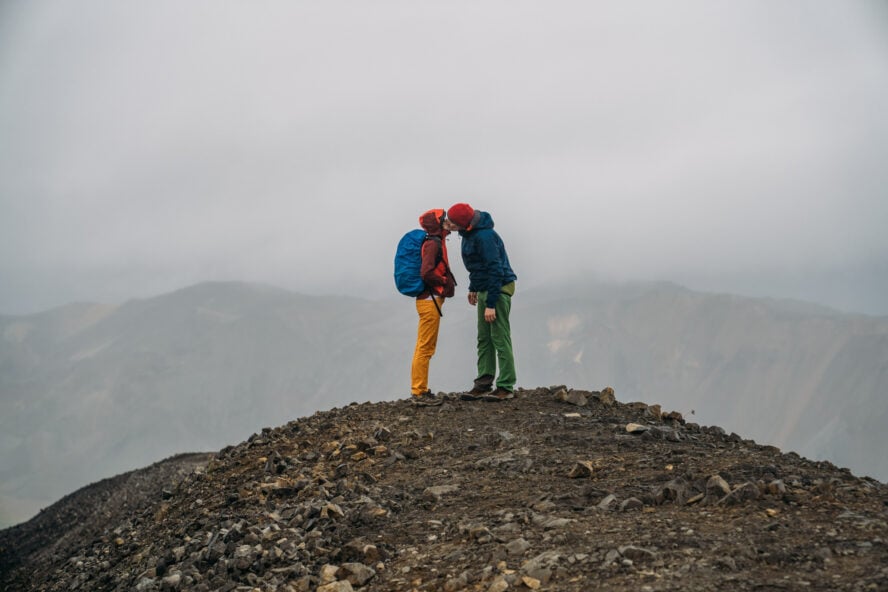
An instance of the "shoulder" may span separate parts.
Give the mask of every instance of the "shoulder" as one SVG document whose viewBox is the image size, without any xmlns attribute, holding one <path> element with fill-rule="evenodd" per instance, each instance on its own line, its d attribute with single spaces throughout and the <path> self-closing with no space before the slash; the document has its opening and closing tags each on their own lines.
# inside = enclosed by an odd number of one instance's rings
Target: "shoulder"
<svg viewBox="0 0 888 592">
<path fill-rule="evenodd" d="M 492 242 L 497 240 L 498 236 L 494 230 L 490 228 L 483 228 L 475 231 L 475 238 L 480 242 Z"/>
</svg>

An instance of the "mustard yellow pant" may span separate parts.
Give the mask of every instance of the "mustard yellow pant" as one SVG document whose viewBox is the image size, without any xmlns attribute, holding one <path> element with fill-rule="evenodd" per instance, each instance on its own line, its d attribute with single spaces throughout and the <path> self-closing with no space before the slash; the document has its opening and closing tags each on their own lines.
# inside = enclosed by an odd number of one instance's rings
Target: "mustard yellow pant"
<svg viewBox="0 0 888 592">
<path fill-rule="evenodd" d="M 411 370 L 411 391 L 413 395 L 418 395 L 428 391 L 428 378 L 430 361 L 436 350 L 440 321 L 440 316 L 434 302 L 430 299 L 416 300 L 416 307 L 419 318 L 417 340 Z M 436 298 L 439 306 L 443 306 L 444 298 Z"/>
</svg>

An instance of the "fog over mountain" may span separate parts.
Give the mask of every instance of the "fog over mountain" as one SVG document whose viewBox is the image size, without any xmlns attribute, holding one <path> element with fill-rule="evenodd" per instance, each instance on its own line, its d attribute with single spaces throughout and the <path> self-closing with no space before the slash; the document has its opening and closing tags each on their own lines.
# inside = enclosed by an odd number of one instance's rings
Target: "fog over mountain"
<svg viewBox="0 0 888 592">
<path fill-rule="evenodd" d="M 290 0 L 254 2 L 77 0 L 4 1 L 0 10 L 0 313 L 31 314 L 74 301 L 121 302 L 207 281 L 233 279 L 277 285 L 300 293 L 386 297 L 393 244 L 428 209 L 464 201 L 493 214 L 524 288 L 591 274 L 618 280 L 670 280 L 699 290 L 812 300 L 844 311 L 888 315 L 888 198 L 888 117 L 888 8 L 879 0 L 605 2 L 504 0 L 429 2 L 378 0 L 372 3 Z"/>
<path fill-rule="evenodd" d="M 357 298 L 308 296 L 263 285 L 236 283 L 207 283 L 151 298 L 116 305 L 74 304 L 34 315 L 0 317 L 0 525 L 20 521 L 56 499 L 92 481 L 147 464 L 179 452 L 219 449 L 266 427 L 367 397 L 385 401 L 406 396 L 417 319 L 409 298 L 374 301 Z M 589 284 L 517 292 L 513 307 L 513 328 L 520 387 L 566 383 L 582 388 L 614 387 L 622 401 L 639 400 L 677 410 L 701 424 L 719 426 L 815 459 L 827 459 L 860 474 L 888 480 L 887 441 L 883 427 L 888 417 L 888 318 L 843 314 L 811 304 L 699 293 L 671 284 Z M 474 375 L 474 310 L 458 297 L 446 304 L 438 352 L 432 363 L 432 388 L 454 392 L 468 387 Z"/>
</svg>

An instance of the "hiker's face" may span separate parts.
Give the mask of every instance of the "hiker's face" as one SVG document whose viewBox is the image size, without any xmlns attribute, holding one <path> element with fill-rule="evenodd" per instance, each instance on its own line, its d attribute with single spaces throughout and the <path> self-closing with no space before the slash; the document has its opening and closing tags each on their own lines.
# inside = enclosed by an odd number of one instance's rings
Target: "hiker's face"
<svg viewBox="0 0 888 592">
<path fill-rule="evenodd" d="M 458 231 L 462 230 L 462 228 L 453 223 L 449 218 L 445 219 L 443 224 L 443 228 L 448 231 Z"/>
</svg>

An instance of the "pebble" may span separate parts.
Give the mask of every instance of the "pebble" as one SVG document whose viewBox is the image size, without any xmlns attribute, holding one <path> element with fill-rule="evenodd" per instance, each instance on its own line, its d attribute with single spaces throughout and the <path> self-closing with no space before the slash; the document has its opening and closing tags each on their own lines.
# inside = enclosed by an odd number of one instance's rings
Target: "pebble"
<svg viewBox="0 0 888 592">
<path fill-rule="evenodd" d="M 174 574 L 169 576 L 162 579 L 162 584 L 166 587 L 173 590 L 179 590 L 182 580 L 181 574 Z"/>
<path fill-rule="evenodd" d="M 598 503 L 596 507 L 600 510 L 608 510 L 615 503 L 617 499 L 614 494 L 609 494 L 602 500 Z"/>
<path fill-rule="evenodd" d="M 354 592 L 354 589 L 351 583 L 347 581 L 339 581 L 321 585 L 317 588 L 317 592 Z"/>
<path fill-rule="evenodd" d="M 319 576 L 321 584 L 325 584 L 333 582 L 337 580 L 337 574 L 339 570 L 339 566 L 328 564 L 322 567 L 320 571 Z"/>
<path fill-rule="evenodd" d="M 621 502 L 620 507 L 621 511 L 628 511 L 641 508 L 644 506 L 643 502 L 637 498 L 631 497 Z"/>
<path fill-rule="evenodd" d="M 631 545 L 618 547 L 618 551 L 621 556 L 634 562 L 638 562 L 652 560 L 656 557 L 656 553 L 647 549 Z"/>
<path fill-rule="evenodd" d="M 424 490 L 422 495 L 424 499 L 434 502 L 439 502 L 442 496 L 459 491 L 460 487 L 457 485 L 443 485 L 437 486 L 429 487 Z"/>
<path fill-rule="evenodd" d="M 523 538 L 519 538 L 509 542 L 505 547 L 507 551 L 510 555 L 522 555 L 531 548 L 531 544 Z"/>
<path fill-rule="evenodd" d="M 444 585 L 444 592 L 457 592 L 462 590 L 466 588 L 468 584 L 468 578 L 465 571 L 458 576 L 447 580 Z"/>
</svg>

